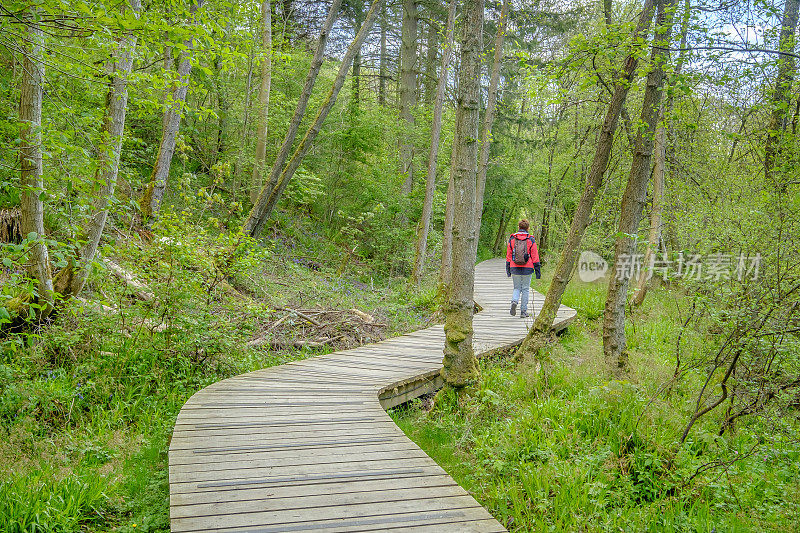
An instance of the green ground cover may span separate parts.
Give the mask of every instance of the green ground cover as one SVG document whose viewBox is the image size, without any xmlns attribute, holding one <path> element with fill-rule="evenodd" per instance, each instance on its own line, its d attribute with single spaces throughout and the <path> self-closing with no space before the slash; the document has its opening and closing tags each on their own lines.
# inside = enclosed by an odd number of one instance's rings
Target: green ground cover
<svg viewBox="0 0 800 533">
<path fill-rule="evenodd" d="M 667 467 L 673 445 L 691 413 L 698 376 L 689 376 L 668 395 L 651 398 L 672 375 L 679 313 L 687 309 L 687 299 L 676 290 L 654 290 L 643 308 L 634 313 L 627 330 L 634 370 L 627 381 L 609 381 L 602 354 L 601 319 L 606 285 L 572 282 L 563 303 L 578 310 L 578 321 L 544 353 L 541 372 L 532 364 L 515 365 L 510 355 L 481 361 L 483 379 L 477 391 L 460 399 L 450 391 L 441 392 L 430 412 L 418 401 L 392 411 L 398 425 L 511 531 L 678 531 L 727 532 L 796 531 L 800 528 L 800 486 L 796 423 L 786 421 L 787 431 L 780 436 L 768 433 L 767 425 L 756 420 L 740 425 L 734 433 L 718 438 L 719 419 L 703 419 L 677 457 L 673 468 Z M 688 332 L 685 350 L 699 350 L 704 338 Z M 535 283 L 538 290 L 546 290 L 546 280 Z"/>
</svg>

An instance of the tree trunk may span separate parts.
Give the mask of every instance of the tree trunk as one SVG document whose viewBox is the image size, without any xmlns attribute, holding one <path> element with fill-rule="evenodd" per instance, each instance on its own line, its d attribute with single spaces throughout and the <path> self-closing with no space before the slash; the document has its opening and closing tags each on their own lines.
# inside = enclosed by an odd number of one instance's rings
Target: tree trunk
<svg viewBox="0 0 800 533">
<path fill-rule="evenodd" d="M 438 78 L 436 70 L 436 62 L 439 43 L 439 35 L 438 26 L 434 18 L 433 10 L 429 11 L 427 42 L 425 77 L 424 83 L 425 93 L 425 103 L 429 106 L 433 105 L 438 84 L 437 82 Z"/>
<path fill-rule="evenodd" d="M 603 10 L 604 20 L 607 28 L 611 26 L 612 22 L 612 14 L 613 0 L 603 0 Z"/>
<path fill-rule="evenodd" d="M 411 279 L 413 283 L 418 284 L 421 277 L 427 251 L 427 241 L 435 191 L 435 181 L 438 155 L 442 125 L 441 121 L 450 61 L 454 42 L 454 25 L 457 0 L 450 0 L 448 11 L 446 31 L 446 41 L 442 56 L 441 73 L 438 80 L 434 105 L 431 132 L 431 144 L 428 157 L 428 164 L 426 180 L 426 191 L 421 218 L 417 228 L 417 236 L 415 248 L 415 261 Z"/>
<path fill-rule="evenodd" d="M 780 51 L 787 53 L 778 57 L 778 73 L 771 100 L 772 110 L 766 141 L 764 164 L 765 174 L 765 182 L 774 185 L 778 185 L 775 173 L 776 162 L 782 151 L 783 138 L 791 115 L 791 98 L 790 94 L 795 76 L 795 59 L 793 55 L 787 55 L 793 53 L 795 45 L 795 34 L 798 23 L 800 0 L 785 0 L 785 4 L 779 46 Z M 783 190 L 785 186 L 778 186 L 777 190 Z"/>
<path fill-rule="evenodd" d="M 548 180 L 544 206 L 542 212 L 542 217 L 540 233 L 538 245 L 538 250 L 540 255 L 540 259 L 543 258 L 549 245 L 549 232 L 551 212 L 554 202 L 552 187 L 552 182 L 549 178 Z"/>
<path fill-rule="evenodd" d="M 165 110 L 163 125 L 162 137 L 150 182 L 147 187 L 140 202 L 142 217 L 144 221 L 157 218 L 165 192 L 183 109 L 187 94 L 191 69 L 193 46 L 193 39 L 189 38 L 185 43 L 186 49 L 181 52 L 177 71 L 178 79 Z M 190 4 L 190 13 L 193 25 L 197 23 L 197 11 L 202 6 L 203 0 L 199 0 Z"/>
<path fill-rule="evenodd" d="M 379 70 L 379 85 L 378 102 L 381 106 L 385 106 L 386 102 L 386 89 L 387 67 L 387 9 L 384 3 L 381 8 L 380 29 L 380 47 Z"/>
<path fill-rule="evenodd" d="M 342 87 L 355 55 L 360 49 L 370 30 L 375 20 L 378 9 L 383 0 L 374 0 L 366 16 L 365 20 L 342 60 L 334 84 L 312 123 L 285 168 L 280 174 L 276 185 L 265 199 L 263 205 L 264 209 L 259 219 L 254 219 L 254 211 L 262 201 L 263 191 L 258 204 L 254 207 L 243 227 L 254 237 L 258 235 L 264 223 L 269 217 L 277 202 L 319 133 L 326 118 L 333 106 Z"/>
<path fill-rule="evenodd" d="M 453 165 L 451 156 L 451 168 L 448 174 L 448 186 L 446 195 L 445 212 L 444 216 L 441 265 L 440 267 L 438 292 L 440 296 L 445 297 L 450 285 L 452 274 L 452 256 L 453 222 L 453 201 L 454 195 L 452 169 Z"/>
<path fill-rule="evenodd" d="M 250 201 L 255 204 L 263 184 L 263 171 L 266 159 L 266 149 L 268 125 L 268 117 L 271 77 L 271 55 L 272 51 L 271 18 L 271 8 L 269 0 L 263 0 L 261 5 L 262 43 L 262 52 L 259 91 L 258 97 L 259 105 L 259 114 L 257 128 L 257 138 L 254 163 L 250 189 Z"/>
<path fill-rule="evenodd" d="M 325 46 L 332 27 L 338 15 L 342 0 L 333 0 L 320 34 L 318 44 L 301 93 L 282 145 L 271 170 L 269 182 L 262 188 L 243 226 L 245 232 L 254 237 L 260 234 L 266 221 L 270 215 L 271 209 L 268 205 L 271 196 L 278 184 L 307 107 L 317 76 L 323 63 Z"/>
<path fill-rule="evenodd" d="M 454 152 L 452 169 L 454 198 L 453 209 L 452 277 L 447 296 L 444 331 L 446 335 L 443 364 L 441 375 L 447 384 L 454 387 L 462 387 L 478 380 L 480 375 L 472 344 L 474 303 L 473 299 L 475 262 L 477 249 L 476 206 L 476 188 L 478 147 L 477 143 L 480 109 L 480 81 L 484 0 L 466 0 L 464 6 L 464 16 L 459 77 L 459 94 L 453 148 Z"/>
<path fill-rule="evenodd" d="M 137 39 L 136 32 L 130 32 L 120 38 L 115 53 L 117 57 L 108 64 L 110 83 L 106 98 L 106 107 L 101 138 L 98 144 L 99 152 L 95 183 L 101 184 L 93 204 L 94 214 L 88 226 L 84 243 L 69 266 L 58 272 L 55 278 L 55 290 L 64 297 L 80 295 L 89 273 L 89 266 L 94 259 L 108 216 L 108 207 L 114 195 L 117 180 L 128 98 L 128 78 L 132 68 Z M 130 0 L 130 6 L 137 18 L 141 8 L 141 0 Z"/>
<path fill-rule="evenodd" d="M 400 172 L 404 179 L 402 191 L 406 196 L 411 193 L 413 186 L 413 138 L 414 120 L 413 111 L 416 101 L 416 74 L 415 67 L 417 51 L 417 27 L 418 17 L 416 0 L 402 0 L 402 35 L 400 55 L 400 119 L 407 131 L 401 134 L 400 149 Z"/>
<path fill-rule="evenodd" d="M 507 214 L 509 213 L 507 209 L 503 209 L 498 226 L 498 230 L 495 237 L 493 247 L 492 249 L 495 256 L 500 255 L 502 249 L 502 245 L 505 241 L 504 237 L 506 224 L 507 224 Z M 513 213 L 513 209 L 511 212 Z"/>
<path fill-rule="evenodd" d="M 637 234 L 645 202 L 656 128 L 658 120 L 665 76 L 664 65 L 669 59 L 669 46 L 671 38 L 673 10 L 677 0 L 659 0 L 651 58 L 651 69 L 648 74 L 640 121 L 644 128 L 639 128 L 635 144 L 635 150 L 628 181 L 621 202 L 619 223 L 615 245 L 615 266 L 616 274 L 612 274 L 609 282 L 603 322 L 604 355 L 615 376 L 620 376 L 628 367 L 625 330 L 625 308 L 630 277 L 624 270 L 626 265 L 633 261 L 636 248 L 636 239 L 629 236 Z"/>
<path fill-rule="evenodd" d="M 240 139 L 240 143 L 235 164 L 233 184 L 232 185 L 232 200 L 236 201 L 238 192 L 239 180 L 241 176 L 242 168 L 242 160 L 245 150 L 247 142 L 247 135 L 249 123 L 250 105 L 250 96 L 252 81 L 254 58 L 254 46 L 251 41 L 250 50 L 248 56 L 248 64 L 244 100 L 244 113 L 241 130 Z"/>
<path fill-rule="evenodd" d="M 594 157 L 585 184 L 584 190 L 576 207 L 568 235 L 542 308 L 526 338 L 517 352 L 518 359 L 536 351 L 547 339 L 577 258 L 581 240 L 588 224 L 596 196 L 602 184 L 604 174 L 607 168 L 615 132 L 623 105 L 625 101 L 638 64 L 637 54 L 633 51 L 625 60 L 621 74 L 617 77 L 613 95 L 603 122 Z M 636 43 L 646 38 L 653 17 L 654 0 L 645 0 L 641 14 L 632 41 Z"/>
<path fill-rule="evenodd" d="M 22 73 L 20 91 L 19 119 L 21 182 L 21 228 L 24 238 L 34 232 L 36 240 L 31 244 L 27 269 L 29 275 L 36 283 L 36 293 L 33 301 L 41 306 L 36 312 L 37 317 L 43 317 L 51 312 L 54 300 L 54 290 L 48 249 L 44 241 L 45 236 L 44 223 L 44 208 L 41 196 L 44 191 L 42 152 L 42 134 L 41 130 L 44 71 L 42 52 L 42 31 L 37 25 L 32 11 L 23 27 L 28 38 L 20 44 L 23 51 Z"/>
<path fill-rule="evenodd" d="M 484 192 L 490 152 L 491 138 L 491 132 L 495 114 L 501 62 L 502 62 L 504 40 L 506 29 L 510 0 L 503 0 L 494 49 L 494 55 L 488 91 L 487 106 L 480 134 L 480 151 L 476 189 L 476 215 L 475 220 L 476 230 L 479 236 L 482 219 Z"/>
<path fill-rule="evenodd" d="M 351 103 L 352 109 L 358 111 L 360 104 L 360 76 L 362 61 L 361 49 L 358 49 L 353 59 L 352 68 L 352 80 Z M 353 6 L 355 11 L 354 24 L 355 28 L 359 28 L 363 22 L 363 18 L 364 14 L 362 10 L 363 6 L 360 2 Z"/>
<path fill-rule="evenodd" d="M 669 126 L 674 105 L 674 92 L 670 92 L 662 109 L 655 138 L 655 161 L 653 171 L 653 192 L 648 243 L 642 264 L 644 268 L 649 269 L 661 239 L 663 203 L 666 179 L 666 161 L 667 131 Z M 673 76 L 674 81 L 680 75 L 686 57 L 688 28 L 691 14 L 691 0 L 685 0 L 681 24 L 680 53 Z M 633 304 L 638 307 L 643 303 L 649 286 L 648 281 L 651 271 L 642 271 L 639 276 L 637 286 L 633 300 Z M 675 83 L 670 83 L 671 87 Z"/>
<path fill-rule="evenodd" d="M 666 128 L 663 124 L 659 124 L 655 135 L 654 162 L 652 182 L 653 182 L 652 203 L 650 215 L 650 226 L 647 247 L 642 262 L 642 269 L 638 274 L 637 286 L 633 300 L 633 304 L 638 307 L 643 303 L 648 289 L 649 267 L 654 258 L 660 238 L 661 232 L 663 205 L 663 198 L 665 185 L 666 155 Z M 667 110 L 662 110 L 661 120 L 666 119 Z"/>
<path fill-rule="evenodd" d="M 229 111 L 230 106 L 224 80 L 225 74 L 222 67 L 220 54 L 216 54 L 214 61 L 215 75 L 215 85 L 217 96 L 218 119 L 217 122 L 217 142 L 215 163 L 222 161 L 224 155 L 228 148 L 228 144 L 226 136 L 228 131 Z M 223 35 L 227 38 L 230 33 L 230 20 Z"/>
</svg>

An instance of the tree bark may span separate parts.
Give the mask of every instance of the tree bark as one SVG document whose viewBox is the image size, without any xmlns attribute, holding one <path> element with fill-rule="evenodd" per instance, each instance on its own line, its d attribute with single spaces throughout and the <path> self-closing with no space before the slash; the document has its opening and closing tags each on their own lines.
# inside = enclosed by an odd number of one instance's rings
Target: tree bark
<svg viewBox="0 0 800 533">
<path fill-rule="evenodd" d="M 421 277 L 427 251 L 427 243 L 435 191 L 435 181 L 439 146 L 442 126 L 441 121 L 450 61 L 454 42 L 454 28 L 457 0 L 450 0 L 445 34 L 446 41 L 442 54 L 441 73 L 438 80 L 433 108 L 433 116 L 431 130 L 431 144 L 428 157 L 428 165 L 426 179 L 426 191 L 421 218 L 417 228 L 417 236 L 415 248 L 415 261 L 411 278 L 412 283 L 418 284 Z"/>
<path fill-rule="evenodd" d="M 642 264 L 644 268 L 650 268 L 661 238 L 663 205 L 663 199 L 666 181 L 666 160 L 667 134 L 674 105 L 674 92 L 670 92 L 662 109 L 656 133 L 654 154 L 655 160 L 653 171 L 653 191 L 648 242 Z M 686 57 L 688 28 L 691 14 L 691 0 L 685 0 L 681 24 L 680 53 L 673 76 L 673 81 L 680 75 Z M 638 307 L 643 303 L 649 286 L 648 281 L 649 274 L 643 271 L 639 276 L 633 300 L 633 304 Z M 674 87 L 674 81 L 669 85 Z"/>
<path fill-rule="evenodd" d="M 352 109 L 358 111 L 360 104 L 360 80 L 362 60 L 361 49 L 358 49 L 353 59 L 352 68 L 352 79 L 351 102 Z M 363 9 L 363 5 L 359 1 L 354 7 L 354 26 L 357 30 L 362 25 L 364 16 Z"/>
<path fill-rule="evenodd" d="M 417 52 L 417 36 L 418 14 L 416 0 L 402 0 L 402 29 L 400 57 L 400 119 L 407 131 L 400 135 L 400 172 L 404 179 L 402 190 L 405 195 L 409 195 L 413 187 L 413 134 L 414 122 L 413 109 L 416 103 L 416 74 L 415 67 Z"/>
<path fill-rule="evenodd" d="M 332 27 L 338 15 L 342 0 L 333 0 L 320 34 L 316 50 L 300 96 L 283 142 L 275 161 L 271 169 L 269 182 L 262 188 L 243 226 L 244 232 L 254 237 L 259 235 L 271 212 L 270 199 L 278 184 L 307 107 L 317 76 L 323 63 L 325 46 Z"/>
<path fill-rule="evenodd" d="M 769 184 L 778 185 L 775 173 L 776 161 L 779 157 L 782 150 L 783 139 L 791 114 L 791 98 L 790 94 L 795 76 L 795 58 L 791 55 L 781 55 L 778 60 L 778 73 L 771 100 L 772 110 L 766 141 L 764 162 L 765 182 Z M 785 0 L 784 12 L 782 22 L 782 27 L 779 42 L 779 49 L 783 52 L 792 53 L 795 47 L 795 34 L 798 23 L 800 0 Z M 778 190 L 783 190 L 783 186 L 778 186 Z"/>
<path fill-rule="evenodd" d="M 380 29 L 380 47 L 379 70 L 379 85 L 378 102 L 381 106 L 385 106 L 386 102 L 386 89 L 387 67 L 387 9 L 384 3 L 381 8 Z"/>
<path fill-rule="evenodd" d="M 263 170 L 266 159 L 266 150 L 268 123 L 268 117 L 271 77 L 271 55 L 272 51 L 271 16 L 271 8 L 269 0 L 263 0 L 261 4 L 262 44 L 262 51 L 259 92 L 258 98 L 259 104 L 259 114 L 257 128 L 257 138 L 254 165 L 252 175 L 250 191 L 250 198 L 252 203 L 256 202 L 259 193 L 263 185 Z"/>
<path fill-rule="evenodd" d="M 446 301 L 446 294 L 449 289 L 452 275 L 452 250 L 453 228 L 453 201 L 454 195 L 452 169 L 453 165 L 451 156 L 450 172 L 448 174 L 448 186 L 446 196 L 443 230 L 442 251 L 441 263 L 440 267 L 438 293 Z"/>
<path fill-rule="evenodd" d="M 510 0 L 503 0 L 497 33 L 494 45 L 494 54 L 488 91 L 487 106 L 480 134 L 480 151 L 476 190 L 476 230 L 480 236 L 482 217 L 484 193 L 490 152 L 491 138 L 491 132 L 495 114 L 501 62 L 502 62 L 504 40 L 506 29 Z"/>
<path fill-rule="evenodd" d="M 493 250 L 494 255 L 499 255 L 502 250 L 502 245 L 505 241 L 504 237 L 505 235 L 505 230 L 507 223 L 507 215 L 509 212 L 507 209 L 503 209 L 498 226 L 498 230 L 495 237 L 492 250 Z M 511 213 L 513 213 L 512 209 Z"/>
<path fill-rule="evenodd" d="M 601 128 L 595 154 L 585 184 L 584 189 L 575 211 L 569 231 L 542 308 L 526 338 L 517 352 L 517 359 L 539 350 L 547 338 L 561 302 L 563 294 L 570 279 L 583 235 L 588 224 L 596 196 L 602 184 L 604 174 L 607 168 L 619 117 L 638 65 L 637 51 L 632 51 L 625 60 L 622 71 L 616 80 L 613 94 Z M 632 40 L 634 44 L 646 39 L 653 16 L 654 0 L 645 0 Z"/>
<path fill-rule="evenodd" d="M 476 206 L 476 188 L 478 147 L 477 143 L 480 109 L 480 79 L 484 7 L 483 0 L 466 0 L 464 6 L 464 17 L 459 78 L 459 93 L 453 149 L 453 222 L 452 277 L 447 296 L 444 331 L 446 335 L 443 364 L 441 375 L 447 384 L 454 387 L 462 387 L 478 381 L 480 374 L 472 344 L 474 303 L 473 299 L 474 283 L 474 272 L 477 249 Z"/>
<path fill-rule="evenodd" d="M 94 213 L 86 231 L 86 240 L 77 253 L 70 265 L 58 272 L 55 278 L 55 290 L 64 297 L 79 295 L 85 284 L 89 271 L 89 266 L 94 259 L 108 216 L 108 207 L 114 195 L 117 180 L 126 115 L 128 96 L 128 78 L 132 68 L 137 39 L 136 32 L 130 32 L 118 39 L 115 57 L 107 66 L 110 82 L 106 98 L 106 107 L 99 147 L 98 162 L 95 180 L 100 186 L 93 204 Z M 130 6 L 137 18 L 141 8 L 141 0 L 129 0 Z"/>
<path fill-rule="evenodd" d="M 257 236 L 264 224 L 271 214 L 280 197 L 319 133 L 326 118 L 333 106 L 342 87 L 355 55 L 361 47 L 369 32 L 375 20 L 379 8 L 383 0 L 374 0 L 357 35 L 349 47 L 343 58 L 333 85 L 326 99 L 321 106 L 314 120 L 286 166 L 280 174 L 276 185 L 267 196 L 263 190 L 259 198 L 258 204 L 253 208 L 244 226 L 245 230 L 252 236 Z M 260 218 L 254 218 L 254 212 L 262 201 L 262 196 L 266 196 Z"/>
<path fill-rule="evenodd" d="M 615 247 L 615 263 L 616 275 L 612 274 L 608 287 L 603 323 L 604 355 L 614 375 L 619 376 L 628 369 L 625 329 L 625 307 L 630 276 L 623 271 L 626 261 L 633 261 L 636 248 L 636 239 L 630 236 L 637 234 L 645 202 L 656 129 L 665 78 L 664 65 L 668 61 L 673 18 L 672 13 L 677 0 L 659 0 L 651 58 L 651 68 L 648 74 L 640 121 L 644 128 L 640 127 L 636 138 L 634 155 L 628 180 L 621 203 L 620 216 Z"/>
<path fill-rule="evenodd" d="M 429 106 L 433 106 L 438 83 L 437 82 L 438 78 L 436 70 L 436 62 L 439 43 L 439 29 L 434 17 L 433 11 L 429 10 L 427 41 L 424 91 L 425 103 Z"/>
<path fill-rule="evenodd" d="M 21 227 L 24 238 L 33 233 L 37 236 L 30 248 L 27 269 L 29 275 L 36 283 L 36 291 L 33 300 L 39 307 L 36 311 L 36 316 L 42 318 L 51 312 L 54 301 L 54 289 L 48 249 L 44 241 L 45 236 L 44 223 L 44 208 L 41 196 L 44 191 L 42 151 L 42 134 L 41 130 L 44 70 L 42 46 L 42 30 L 38 27 L 32 12 L 23 26 L 28 38 L 20 44 L 23 51 L 22 72 L 20 90 L 19 119 L 21 177 Z"/>
<path fill-rule="evenodd" d="M 602 0 L 603 4 L 603 10 L 604 20 L 607 28 L 611 26 L 612 22 L 612 14 L 613 0 Z"/>
<path fill-rule="evenodd" d="M 190 38 L 185 42 L 186 50 L 181 52 L 177 71 L 178 79 L 165 110 L 162 137 L 150 182 L 146 188 L 140 203 L 142 217 L 145 222 L 158 218 L 161 205 L 166 188 L 180 124 L 182 112 L 188 90 L 194 41 Z M 190 13 L 193 25 L 197 23 L 197 12 L 202 6 L 203 0 L 198 0 L 190 4 Z"/>
</svg>

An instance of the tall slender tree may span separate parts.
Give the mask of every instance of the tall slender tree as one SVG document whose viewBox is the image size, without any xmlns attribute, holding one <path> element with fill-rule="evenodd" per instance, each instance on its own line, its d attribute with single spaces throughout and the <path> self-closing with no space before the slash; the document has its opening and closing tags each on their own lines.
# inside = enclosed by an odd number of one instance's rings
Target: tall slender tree
<svg viewBox="0 0 800 533">
<path fill-rule="evenodd" d="M 778 72 L 771 98 L 772 110 L 766 141 L 764 164 L 765 182 L 772 185 L 777 184 L 775 169 L 784 141 L 784 136 L 791 117 L 791 109 L 790 96 L 795 75 L 795 58 L 793 54 L 796 41 L 796 36 L 800 7 L 800 0 L 785 0 L 779 43 L 780 54 L 778 60 Z M 783 186 L 778 186 L 779 191 Z"/>
<path fill-rule="evenodd" d="M 661 239 L 662 227 L 662 215 L 664 208 L 664 198 L 666 183 L 666 159 L 668 130 L 671 130 L 672 116 L 675 98 L 675 85 L 681 73 L 686 59 L 688 30 L 691 14 L 691 0 L 685 0 L 681 23 L 680 53 L 672 76 L 666 101 L 662 107 L 655 137 L 654 158 L 652 181 L 652 200 L 650 214 L 650 226 L 647 245 L 643 260 L 643 266 L 648 270 L 653 263 Z M 633 300 L 634 306 L 640 306 L 644 301 L 648 288 L 649 275 L 642 273 L 637 280 L 637 286 Z"/>
<path fill-rule="evenodd" d="M 58 272 L 54 280 L 56 292 L 64 296 L 76 296 L 82 291 L 89 272 L 88 266 L 94 259 L 108 216 L 108 207 L 113 198 L 117 181 L 128 99 L 128 78 L 132 68 L 137 39 L 136 32 L 125 32 L 117 40 L 112 59 L 106 66 L 109 76 L 109 86 L 106 98 L 106 107 L 100 139 L 96 175 L 96 182 L 99 186 L 93 201 L 93 215 L 86 230 L 85 241 L 68 266 Z M 141 0 L 128 0 L 131 10 L 137 18 L 141 8 Z"/>
<path fill-rule="evenodd" d="M 259 107 L 259 113 L 257 127 L 257 139 L 255 153 L 255 158 L 251 181 L 250 194 L 251 200 L 254 204 L 263 185 L 263 169 L 265 165 L 271 78 L 272 31 L 271 8 L 269 0 L 263 0 L 261 4 L 261 51 L 260 80 L 258 97 Z"/>
<path fill-rule="evenodd" d="M 638 45 L 646 39 L 652 21 L 654 9 L 654 0 L 645 0 L 636 28 L 633 33 L 632 44 L 633 50 L 627 55 L 620 73 L 616 76 L 614 90 L 600 130 L 595 153 L 581 196 L 574 212 L 572 222 L 542 308 L 527 336 L 517 352 L 516 357 L 521 358 L 530 353 L 536 352 L 546 342 L 564 292 L 572 274 L 582 238 L 588 224 L 597 193 L 600 189 L 609 161 L 615 133 L 621 112 L 633 80 L 639 61 Z"/>
<path fill-rule="evenodd" d="M 411 193 L 413 186 L 414 171 L 413 166 L 414 149 L 413 144 L 413 135 L 410 134 L 414 127 L 414 118 L 413 111 L 416 104 L 416 72 L 418 11 L 417 0 L 402 0 L 402 34 L 400 54 L 400 119 L 408 131 L 400 136 L 400 172 L 403 179 L 403 192 L 407 195 Z"/>
<path fill-rule="evenodd" d="M 479 118 L 480 112 L 480 82 L 484 5 L 483 0 L 465 0 L 460 67 L 458 85 L 459 89 L 452 160 L 453 224 L 452 271 L 445 309 L 445 341 L 442 377 L 449 386 L 462 387 L 479 380 L 480 374 L 472 344 L 474 303 L 473 298 L 475 263 L 477 251 L 477 231 L 475 216 Z"/>
<path fill-rule="evenodd" d="M 180 54 L 177 71 L 177 79 L 169 100 L 166 104 L 163 125 L 162 136 L 151 178 L 140 201 L 141 212 L 144 222 L 158 217 L 163 197 L 165 193 L 183 110 L 188 90 L 193 57 L 194 39 L 188 38 Z M 189 15 L 193 26 L 197 24 L 197 13 L 205 0 L 190 0 Z"/>
<path fill-rule="evenodd" d="M 381 6 L 380 23 L 379 78 L 379 84 L 378 101 L 381 106 L 386 105 L 386 80 L 388 76 L 387 61 L 387 33 L 388 29 L 387 12 L 387 7 L 385 3 Z"/>
<path fill-rule="evenodd" d="M 645 203 L 655 136 L 665 77 L 665 65 L 668 60 L 674 10 L 677 0 L 657 0 L 657 13 L 650 65 L 642 106 L 641 117 L 629 176 L 620 206 L 620 215 L 615 248 L 616 275 L 612 275 L 609 282 L 603 321 L 603 343 L 606 360 L 615 375 L 620 376 L 628 367 L 628 357 L 625 332 L 625 308 L 627 301 L 627 291 L 631 276 L 624 266 L 632 261 L 636 248 L 636 236 Z"/>
<path fill-rule="evenodd" d="M 495 115 L 500 74 L 508 15 L 511 0 L 503 0 L 494 46 L 494 51 L 488 91 L 487 105 L 480 134 L 480 151 L 476 189 L 476 221 L 477 231 L 480 232 L 483 209 L 483 202 L 489 158 L 491 141 L 491 133 Z"/>
<path fill-rule="evenodd" d="M 324 60 L 325 46 L 332 27 L 338 16 L 342 0 L 332 0 L 327 16 L 321 29 L 315 52 L 304 83 L 303 89 L 297 103 L 286 134 L 270 173 L 269 181 L 261 190 L 243 226 L 244 231 L 252 236 L 258 236 L 261 232 L 271 210 L 268 206 L 271 194 L 277 186 L 283 170 L 290 153 L 302 120 L 304 116 L 315 82 Z"/>
<path fill-rule="evenodd" d="M 44 191 L 42 149 L 42 109 L 44 74 L 42 32 L 38 25 L 35 11 L 31 9 L 24 18 L 23 30 L 27 37 L 21 44 L 23 55 L 19 107 L 19 134 L 21 210 L 21 227 L 23 236 L 34 236 L 29 253 L 27 268 L 29 275 L 37 283 L 33 300 L 37 305 L 37 316 L 46 316 L 52 309 L 54 301 L 54 289 L 48 248 L 45 243 L 43 195 Z M 21 312 L 23 307 L 16 308 L 11 310 Z"/>
<path fill-rule="evenodd" d="M 449 68 L 454 41 L 454 29 L 457 0 L 450 0 L 445 31 L 445 44 L 442 52 L 441 69 L 436 88 L 436 95 L 433 104 L 433 116 L 431 128 L 431 143 L 428 156 L 425 196 L 422 213 L 417 229 L 415 248 L 415 261 L 411 277 L 412 283 L 418 283 L 421 276 L 427 251 L 427 243 L 435 191 L 435 182 L 442 125 L 442 114 Z"/>
<path fill-rule="evenodd" d="M 253 217 L 258 204 L 254 207 L 244 225 L 244 229 L 252 235 L 257 236 L 264 223 L 268 219 L 286 187 L 301 163 L 320 131 L 324 122 L 333 106 L 343 85 L 355 55 L 359 51 L 371 28 L 374 23 L 378 11 L 383 0 L 374 0 L 367 13 L 364 22 L 345 53 L 333 84 L 326 98 L 291 158 L 279 176 L 276 185 L 264 199 L 263 209 L 259 214 L 259 218 Z M 263 190 L 259 200 L 259 205 L 264 194 Z"/>
</svg>

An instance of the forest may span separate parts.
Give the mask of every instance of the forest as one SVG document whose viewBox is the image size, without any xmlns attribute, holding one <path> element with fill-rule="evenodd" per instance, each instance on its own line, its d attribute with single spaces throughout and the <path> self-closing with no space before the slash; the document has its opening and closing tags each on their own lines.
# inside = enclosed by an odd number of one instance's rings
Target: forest
<svg viewBox="0 0 800 533">
<path fill-rule="evenodd" d="M 193 393 L 227 377 L 367 344 L 444 323 L 442 390 L 389 410 L 398 426 L 510 531 L 800 531 L 800 161 L 799 0 L 218 0 L 0 0 L 0 169 L 0 530 L 12 532 L 80 531 L 159 532 L 170 530 L 167 452 L 178 412 Z M 526 338 L 512 348 L 478 360 L 472 337 L 476 263 L 505 254 L 520 219 L 529 220 L 543 275 L 531 283 L 545 301 L 531 310 Z M 562 303 L 577 311 L 577 320 L 557 336 L 550 328 Z"/>
</svg>

